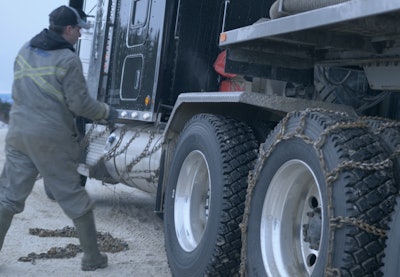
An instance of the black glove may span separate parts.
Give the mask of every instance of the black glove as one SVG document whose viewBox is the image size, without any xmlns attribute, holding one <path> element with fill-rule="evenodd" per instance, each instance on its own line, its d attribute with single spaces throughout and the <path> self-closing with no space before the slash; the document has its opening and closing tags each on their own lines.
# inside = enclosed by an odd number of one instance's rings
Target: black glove
<svg viewBox="0 0 400 277">
<path fill-rule="evenodd" d="M 114 121 L 118 118 L 119 114 L 119 112 L 115 109 L 110 106 L 109 107 L 109 114 L 106 120 L 109 123 L 114 123 Z"/>
</svg>

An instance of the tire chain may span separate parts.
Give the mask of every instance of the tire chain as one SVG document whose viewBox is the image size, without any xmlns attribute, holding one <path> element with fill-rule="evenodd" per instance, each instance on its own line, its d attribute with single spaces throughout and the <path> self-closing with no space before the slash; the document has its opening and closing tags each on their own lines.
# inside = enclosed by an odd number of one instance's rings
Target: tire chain
<svg viewBox="0 0 400 277">
<path fill-rule="evenodd" d="M 133 170 L 132 172 L 133 167 L 137 164 L 143 159 L 150 156 L 158 151 L 162 146 L 163 148 L 164 143 L 160 143 L 154 147 L 149 151 L 151 144 L 155 137 L 155 131 L 150 131 L 149 139 L 146 145 L 141 154 L 132 160 L 126 167 L 126 173 L 132 173 L 136 175 L 134 179 L 145 179 L 153 183 L 158 179 L 159 174 L 159 170 Z M 120 147 L 125 135 L 128 129 L 124 127 L 125 128 L 121 128 L 121 132 L 117 142 L 114 146 L 97 160 L 90 168 L 94 168 L 101 163 L 112 159 L 124 153 L 134 141 L 136 138 L 140 137 L 140 133 L 144 130 L 140 129 L 135 132 L 135 133 L 123 147 L 118 151 L 116 150 Z M 82 150 L 88 152 L 88 147 L 90 143 L 99 138 L 112 131 L 112 129 L 108 127 L 104 130 L 93 136 L 92 135 L 93 131 L 97 125 L 93 123 L 91 127 L 84 137 L 80 146 Z M 149 177 L 140 176 L 140 174 L 149 174 Z"/>
<path fill-rule="evenodd" d="M 324 130 L 318 140 L 314 141 L 304 134 L 307 113 L 318 112 L 335 115 L 343 117 L 348 117 L 348 113 L 327 110 L 319 108 L 315 109 L 307 109 L 301 112 L 301 116 L 299 125 L 295 132 L 286 134 L 286 130 L 289 119 L 297 112 L 289 112 L 281 121 L 281 126 L 277 137 L 268 149 L 264 149 L 265 142 L 259 146 L 259 156 L 256 165 L 259 165 L 254 170 L 249 172 L 248 179 L 248 186 L 246 195 L 245 206 L 242 223 L 240 225 L 242 237 L 241 261 L 239 274 L 243 277 L 247 276 L 246 270 L 247 258 L 246 254 L 247 242 L 247 229 L 250 210 L 250 205 L 254 189 L 266 160 L 278 144 L 282 141 L 297 137 L 303 139 L 305 143 L 312 145 L 317 151 L 327 184 L 328 190 L 328 209 L 332 210 L 332 199 L 331 186 L 337 179 L 340 173 L 343 169 L 350 168 L 365 170 L 381 170 L 392 166 L 392 160 L 400 155 L 400 151 L 397 151 L 384 160 L 377 163 L 367 163 L 351 161 L 344 162 L 330 172 L 326 172 L 326 168 L 323 154 L 321 148 L 330 133 L 341 129 L 358 128 L 370 128 L 367 121 L 368 117 L 361 117 L 357 120 L 351 122 L 337 123 Z M 381 229 L 357 219 L 346 217 L 336 217 L 330 219 L 331 245 L 334 238 L 333 233 L 334 228 L 339 228 L 346 224 L 351 224 L 372 234 L 384 238 L 386 237 L 386 230 Z M 331 268 L 332 251 L 329 251 L 329 260 L 327 268 L 325 272 L 327 276 L 341 276 L 340 270 L 336 268 Z M 383 123 L 376 131 L 371 133 L 377 133 L 386 128 L 400 126 L 400 123 L 394 122 Z"/>
<path fill-rule="evenodd" d="M 372 133 L 376 135 L 382 134 L 386 129 L 388 129 L 392 128 L 400 130 L 400 123 L 399 121 L 391 120 L 386 118 L 376 117 L 370 117 L 366 116 L 368 117 L 362 117 L 359 119 L 367 122 L 374 121 L 378 121 L 380 122 L 378 127 L 373 127 Z M 397 147 L 390 156 L 390 160 L 393 160 L 400 157 L 400 147 Z"/>
<path fill-rule="evenodd" d="M 17 261 L 24 262 L 30 262 L 35 265 L 37 259 L 53 259 L 70 258 L 74 257 L 79 253 L 83 252 L 81 246 L 71 243 L 64 247 L 53 247 L 49 249 L 46 253 L 37 253 L 33 252 L 24 257 L 20 257 Z M 97 232 L 97 240 L 100 252 L 105 252 L 114 253 L 128 250 L 129 248 L 128 243 L 120 239 L 112 237 L 110 233 Z M 76 228 L 67 226 L 61 229 L 52 230 L 39 228 L 29 228 L 29 234 L 34 235 L 41 237 L 77 237 Z"/>
</svg>

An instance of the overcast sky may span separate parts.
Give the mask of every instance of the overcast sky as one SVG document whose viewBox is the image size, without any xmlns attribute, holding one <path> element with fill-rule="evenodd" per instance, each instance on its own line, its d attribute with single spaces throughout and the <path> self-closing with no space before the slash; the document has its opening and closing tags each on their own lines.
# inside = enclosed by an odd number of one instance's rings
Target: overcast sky
<svg viewBox="0 0 400 277">
<path fill-rule="evenodd" d="M 12 84 L 13 74 L 13 67 L 14 59 L 22 45 L 43 29 L 48 27 L 48 16 L 50 12 L 59 6 L 68 4 L 69 0 L 0 0 L 0 34 L 1 38 L 0 49 L 0 93 L 10 93 Z"/>
</svg>

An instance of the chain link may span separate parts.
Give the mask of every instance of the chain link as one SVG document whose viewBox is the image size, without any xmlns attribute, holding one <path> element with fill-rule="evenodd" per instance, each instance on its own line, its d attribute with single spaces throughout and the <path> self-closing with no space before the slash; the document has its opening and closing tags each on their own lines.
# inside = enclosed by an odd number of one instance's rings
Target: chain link
<svg viewBox="0 0 400 277">
<path fill-rule="evenodd" d="M 86 133 L 80 144 L 81 149 L 87 150 L 87 148 L 90 144 L 92 142 L 110 132 L 110 128 L 108 126 L 104 128 L 104 130 L 103 131 L 96 134 L 97 135 L 92 136 L 93 132 L 96 128 L 98 125 L 97 123 L 93 123 L 90 128 Z"/>
<path fill-rule="evenodd" d="M 335 268 L 326 268 L 325 271 L 325 277 L 341 277 L 341 273 L 339 269 Z"/>
<path fill-rule="evenodd" d="M 131 161 L 126 167 L 126 175 L 134 174 L 136 179 L 145 179 L 150 182 L 154 183 L 157 181 L 159 174 L 159 170 L 132 170 L 135 165 L 145 158 L 150 156 L 158 151 L 165 143 L 160 143 L 158 144 L 150 150 L 151 145 L 155 137 L 156 131 L 149 131 L 149 139 L 146 145 L 141 154 Z M 99 158 L 94 164 L 89 167 L 89 171 L 90 170 L 96 167 L 101 163 L 113 159 L 122 154 L 125 153 L 134 141 L 135 139 L 139 138 L 141 133 L 145 131 L 141 129 L 136 130 L 134 134 L 128 141 L 124 146 L 119 149 L 127 133 L 128 129 L 126 127 L 122 127 L 119 135 L 118 140 L 113 147 L 101 156 Z M 94 130 L 97 126 L 93 123 L 90 129 L 89 129 L 81 143 L 81 148 L 88 152 L 89 151 L 88 147 L 90 143 L 104 136 L 110 132 L 110 128 L 104 128 L 106 129 L 93 135 Z M 150 177 L 140 176 L 142 174 L 148 174 Z"/>
<path fill-rule="evenodd" d="M 116 151 L 121 144 L 123 140 L 124 136 L 126 132 L 126 129 L 122 127 L 120 135 L 116 144 L 108 151 L 104 155 L 100 160 L 104 159 L 106 161 L 110 160 L 115 157 L 119 155 L 120 155 L 120 153 Z"/>
<path fill-rule="evenodd" d="M 345 119 L 349 118 L 348 113 L 332 111 L 321 109 L 309 109 L 300 112 L 299 121 L 298 126 L 293 133 L 287 133 L 289 119 L 297 116 L 299 112 L 292 112 L 287 114 L 280 122 L 280 129 L 274 133 L 277 134 L 274 140 L 266 150 L 265 143 L 260 145 L 258 158 L 254 170 L 248 173 L 248 183 L 243 220 L 240 226 L 242 234 L 242 242 L 240 272 L 240 276 L 247 276 L 246 268 L 247 260 L 247 255 L 246 251 L 247 245 L 247 232 L 251 201 L 254 189 L 259 177 L 260 173 L 264 166 L 266 160 L 280 142 L 297 137 L 302 139 L 306 143 L 312 146 L 317 152 L 327 185 L 327 191 L 328 205 L 327 203 L 328 218 L 331 218 L 330 223 L 330 242 L 328 248 L 329 257 L 325 273 L 328 276 L 341 276 L 340 270 L 332 267 L 334 235 L 334 229 L 342 227 L 345 224 L 351 224 L 369 233 L 382 237 L 386 237 L 386 231 L 366 223 L 358 219 L 346 217 L 334 217 L 333 204 L 332 186 L 344 169 L 377 170 L 385 169 L 392 166 L 392 159 L 400 155 L 400 151 L 395 152 L 388 158 L 382 161 L 375 163 L 370 163 L 351 161 L 344 161 L 329 173 L 327 169 L 322 148 L 330 134 L 346 129 L 351 129 L 360 128 L 364 129 L 370 127 L 364 118 L 359 118 L 358 120 L 339 122 L 327 127 L 315 141 L 304 134 L 306 127 L 306 120 L 308 115 L 313 112 L 318 112 L 327 115 L 338 116 Z M 400 123 L 395 122 L 381 124 L 381 128 L 399 127 Z"/>
<path fill-rule="evenodd" d="M 132 169 L 134 165 L 135 165 L 141 160 L 145 157 L 149 156 L 151 155 L 149 151 L 150 146 L 155 136 L 154 132 L 150 133 L 149 139 L 146 145 L 141 154 L 131 161 L 127 166 L 127 172 L 130 172 Z"/>
<path fill-rule="evenodd" d="M 361 229 L 366 231 L 379 237 L 384 238 L 386 237 L 386 230 L 381 229 L 366 223 L 361 220 L 354 218 L 338 216 L 339 217 L 331 218 L 330 221 L 330 225 L 335 228 L 342 228 L 344 224 L 348 224 L 356 226 Z"/>
</svg>

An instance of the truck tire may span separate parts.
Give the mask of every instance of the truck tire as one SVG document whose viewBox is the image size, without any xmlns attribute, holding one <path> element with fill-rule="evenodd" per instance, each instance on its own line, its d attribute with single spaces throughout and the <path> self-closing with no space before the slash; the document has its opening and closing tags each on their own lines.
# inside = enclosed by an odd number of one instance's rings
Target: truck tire
<svg viewBox="0 0 400 277">
<path fill-rule="evenodd" d="M 249 187 L 250 200 L 246 201 L 246 209 L 243 223 L 248 223 L 244 248 L 246 255 L 241 259 L 249 276 L 378 276 L 385 243 L 384 234 L 390 214 L 393 209 L 397 188 L 393 180 L 390 160 L 378 138 L 370 132 L 366 123 L 342 114 L 319 110 L 292 113 L 283 120 L 266 140 L 252 175 Z"/>
<path fill-rule="evenodd" d="M 239 271 L 241 240 L 239 224 L 242 220 L 247 184 L 248 171 L 254 166 L 254 162 L 257 156 L 257 144 L 251 129 L 248 125 L 231 118 L 207 114 L 201 114 L 193 117 L 186 125 L 179 138 L 172 161 L 165 194 L 164 221 L 165 244 L 168 261 L 173 276 L 232 276 Z"/>
<path fill-rule="evenodd" d="M 397 153 L 400 151 L 400 130 L 398 122 L 380 118 L 366 118 L 366 120 L 370 125 L 371 129 L 381 138 L 388 153 L 394 154 L 392 159 L 393 163 L 393 172 L 397 187 L 400 187 L 400 159 Z M 400 206 L 399 208 L 400 200 L 398 197 L 395 210 L 392 214 L 392 218 L 389 224 L 389 229 L 387 232 L 387 236 L 386 247 L 384 253 L 383 264 L 382 268 L 383 276 L 400 276 L 400 265 L 399 261 L 400 251 Z"/>
<path fill-rule="evenodd" d="M 389 155 L 394 155 L 392 156 L 393 166 L 393 172 L 396 184 L 400 188 L 400 156 L 397 154 L 400 153 L 400 124 L 396 121 L 391 120 L 382 118 L 367 117 L 363 119 L 369 124 L 369 125 L 373 133 L 374 133 L 380 137 L 383 145 Z"/>
<path fill-rule="evenodd" d="M 400 210 L 399 203 L 400 205 L 400 198 L 398 198 L 396 208 L 392 216 L 392 220 L 389 225 L 389 230 L 387 233 L 387 245 L 385 249 L 383 261 L 383 265 L 382 269 L 384 277 L 400 276 L 400 264 L 399 260 L 400 254 Z"/>
</svg>

